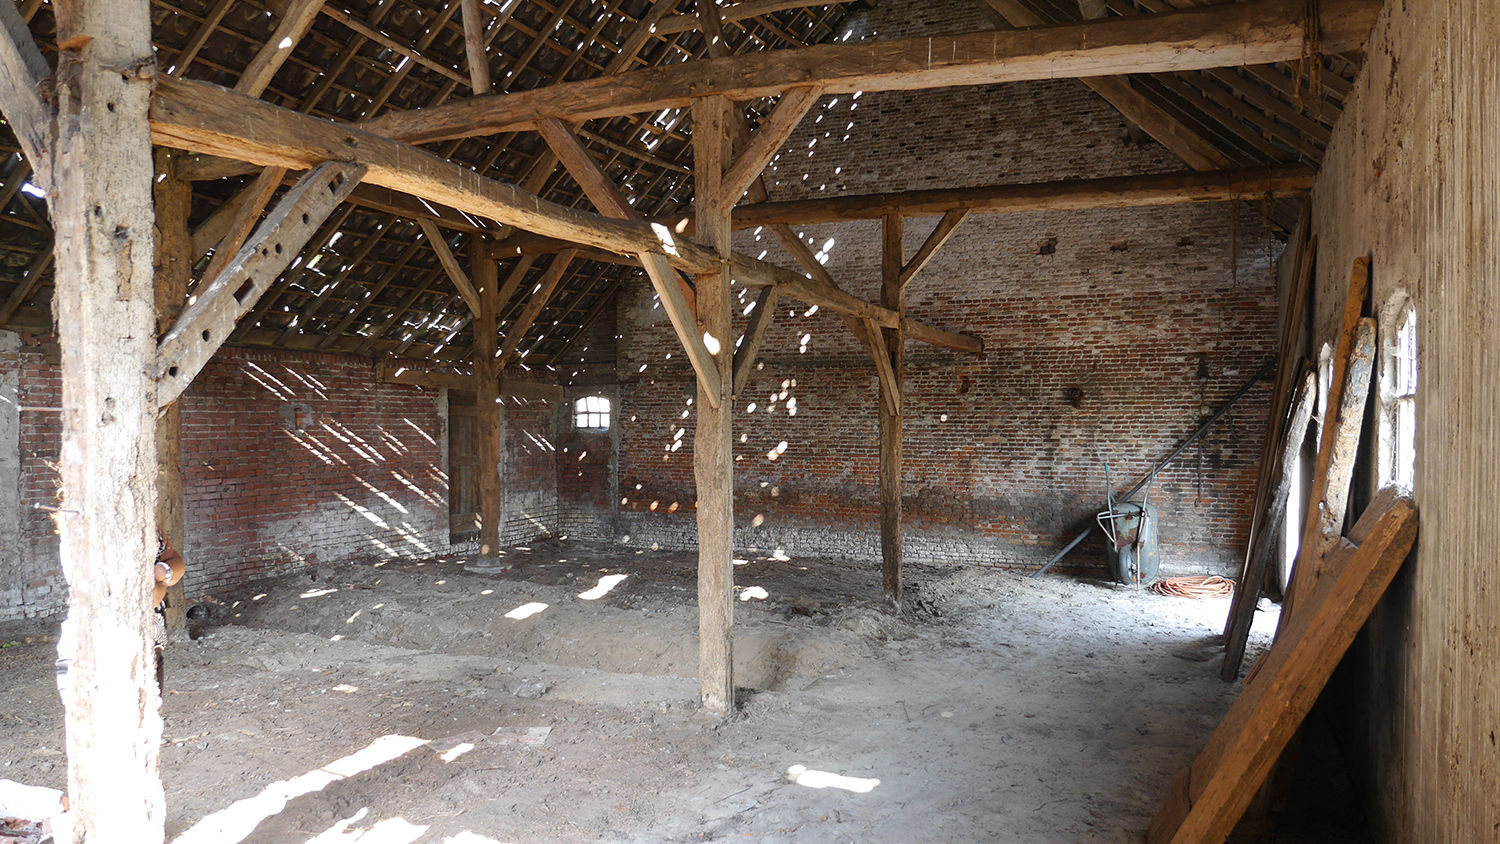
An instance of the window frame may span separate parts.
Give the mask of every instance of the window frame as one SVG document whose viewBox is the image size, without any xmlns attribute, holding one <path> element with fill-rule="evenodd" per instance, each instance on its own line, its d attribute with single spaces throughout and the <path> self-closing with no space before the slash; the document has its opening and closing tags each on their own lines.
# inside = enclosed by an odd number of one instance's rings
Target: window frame
<svg viewBox="0 0 1500 844">
<path fill-rule="evenodd" d="M 1397 290 L 1381 309 L 1380 322 L 1381 340 L 1380 347 L 1379 408 L 1377 438 L 1377 480 L 1379 488 L 1392 485 L 1411 490 L 1415 481 L 1417 409 L 1420 380 L 1417 315 L 1414 303 L 1404 290 Z"/>
<path fill-rule="evenodd" d="M 609 431 L 612 424 L 612 402 L 608 397 L 596 394 L 575 398 L 572 407 L 573 428 L 577 431 L 587 433 L 603 433 Z"/>
</svg>

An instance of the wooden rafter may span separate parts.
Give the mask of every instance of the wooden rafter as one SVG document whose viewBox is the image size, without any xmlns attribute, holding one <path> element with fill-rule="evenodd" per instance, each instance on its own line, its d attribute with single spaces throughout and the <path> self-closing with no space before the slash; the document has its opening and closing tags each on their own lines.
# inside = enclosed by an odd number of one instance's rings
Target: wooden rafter
<svg viewBox="0 0 1500 844">
<path fill-rule="evenodd" d="M 437 255 L 442 266 L 465 302 L 473 313 L 478 313 L 480 308 L 480 298 L 469 278 L 457 261 L 438 227 L 430 219 L 418 218 L 417 222 Z"/>
<path fill-rule="evenodd" d="M 662 256 L 651 261 L 696 273 L 721 264 L 712 252 L 662 227 L 636 221 L 611 219 L 549 203 L 515 187 L 476 175 L 473 171 L 422 150 L 348 126 L 312 118 L 203 83 L 162 78 L 158 86 L 152 112 L 153 137 L 159 144 L 191 151 L 242 157 L 257 164 L 302 169 L 326 160 L 359 160 L 368 166 L 365 180 L 509 225 L 624 254 Z M 741 255 L 731 257 L 735 278 L 752 287 L 779 286 L 783 295 L 891 326 L 902 324 L 911 338 L 960 351 L 977 352 L 983 347 L 977 337 L 949 332 L 899 317 L 894 312 L 825 286 L 794 272 Z"/>
<path fill-rule="evenodd" d="M 1066 77 L 1085 77 L 1259 64 L 1296 59 L 1304 52 L 1303 0 L 1260 0 L 1146 16 L 1120 17 L 1021 31 L 999 31 L 765 52 L 669 66 L 608 79 L 593 79 L 387 115 L 367 123 L 366 128 L 378 134 L 418 143 L 531 128 L 542 116 L 574 121 L 684 107 L 697 98 L 718 95 L 741 101 L 776 95 L 794 87 L 818 83 L 829 93 L 920 89 Z M 1323 0 L 1321 42 L 1330 53 L 1362 47 L 1381 5 L 1377 0 Z"/>
<path fill-rule="evenodd" d="M 0 108 L 32 166 L 40 184 L 49 188 L 51 155 L 56 130 L 53 108 L 42 99 L 42 89 L 52 73 L 30 33 L 25 20 L 11 0 L 0 1 Z"/>
<path fill-rule="evenodd" d="M 513 359 L 523 339 L 552 297 L 576 253 L 572 251 L 564 251 L 556 255 L 537 285 L 517 319 L 506 327 L 505 339 L 500 349 L 496 365 L 497 370 L 503 370 Z"/>
<path fill-rule="evenodd" d="M 737 230 L 781 223 L 798 225 L 880 218 L 891 212 L 910 217 L 935 215 L 964 210 L 982 214 L 1139 207 L 1296 195 L 1311 190 L 1317 173 L 1306 167 L 1275 167 L 1219 171 L 1204 173 L 1191 172 L 1001 185 L 971 188 L 937 189 L 751 204 L 736 206 L 733 221 Z M 675 225 L 677 220 L 665 220 L 666 225 Z"/>
<path fill-rule="evenodd" d="M 219 346 L 228 338 L 240 317 L 250 310 L 284 268 L 294 259 L 318 226 L 344 198 L 365 171 L 362 165 L 329 162 L 313 169 L 286 195 L 223 272 L 211 281 L 196 300 L 184 310 L 160 342 L 154 372 L 158 380 L 158 402 L 164 407 L 184 391 Z"/>
<path fill-rule="evenodd" d="M 491 91 L 491 78 L 484 35 L 484 28 L 488 19 L 480 13 L 481 0 L 460 0 L 467 63 L 470 75 L 470 86 L 475 94 L 485 94 Z"/>
<path fill-rule="evenodd" d="M 277 27 L 236 83 L 235 90 L 257 97 L 265 90 L 277 72 L 290 56 L 296 45 L 309 30 L 323 4 L 323 0 L 292 0 L 282 15 Z"/>
<path fill-rule="evenodd" d="M 1208 140 L 1133 88 L 1127 79 L 1120 77 L 1092 77 L 1078 80 L 1109 103 L 1126 118 L 1179 157 L 1194 170 L 1214 170 L 1231 166 L 1231 162 Z M 1018 0 L 980 0 L 1014 27 L 1032 27 L 1044 25 L 1047 21 Z"/>
</svg>

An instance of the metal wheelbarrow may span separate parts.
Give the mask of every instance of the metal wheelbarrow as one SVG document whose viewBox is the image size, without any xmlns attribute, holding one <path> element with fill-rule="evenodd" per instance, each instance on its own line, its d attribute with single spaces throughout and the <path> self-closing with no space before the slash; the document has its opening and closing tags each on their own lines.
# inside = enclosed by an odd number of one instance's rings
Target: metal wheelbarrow
<svg viewBox="0 0 1500 844">
<path fill-rule="evenodd" d="M 1149 485 L 1142 502 L 1114 501 L 1108 478 L 1110 469 L 1105 466 L 1108 508 L 1096 515 L 1096 519 L 1106 538 L 1106 555 L 1111 575 L 1120 583 L 1128 586 L 1139 587 L 1147 585 L 1156 578 L 1159 566 L 1158 509 L 1149 503 Z"/>
</svg>

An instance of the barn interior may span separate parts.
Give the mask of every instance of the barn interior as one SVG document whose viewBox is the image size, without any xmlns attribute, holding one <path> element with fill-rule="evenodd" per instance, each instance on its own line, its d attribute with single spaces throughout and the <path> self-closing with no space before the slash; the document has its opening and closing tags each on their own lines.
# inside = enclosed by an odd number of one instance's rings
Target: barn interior
<svg viewBox="0 0 1500 844">
<path fill-rule="evenodd" d="M 20 840 L 476 842 L 558 840 L 1483 841 L 1500 829 L 1499 662 L 1500 430 L 1500 256 L 1500 14 L 1488 0 L 953 0 L 0 0 L 0 667 L 0 833 Z"/>
</svg>

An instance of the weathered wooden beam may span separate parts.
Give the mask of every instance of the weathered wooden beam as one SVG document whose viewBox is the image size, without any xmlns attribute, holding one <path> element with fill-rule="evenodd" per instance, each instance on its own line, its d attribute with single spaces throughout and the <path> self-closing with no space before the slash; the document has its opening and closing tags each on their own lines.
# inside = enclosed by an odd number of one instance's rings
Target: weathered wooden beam
<svg viewBox="0 0 1500 844">
<path fill-rule="evenodd" d="M 1069 77 L 1090 77 L 1271 63 L 1299 59 L 1305 51 L 1304 0 L 1258 0 L 1251 2 L 1045 27 L 768 51 L 654 68 L 607 78 L 585 80 L 385 115 L 365 125 L 373 132 L 417 143 L 525 130 L 544 117 L 578 121 L 688 106 L 697 97 L 722 96 L 741 101 L 777 95 L 788 89 L 816 83 L 828 93 L 923 89 Z M 1320 36 L 1324 51 L 1341 52 L 1362 47 L 1380 8 L 1380 0 L 1322 0 Z"/>
<path fill-rule="evenodd" d="M 753 369 L 759 352 L 774 321 L 778 292 L 776 287 L 768 287 L 762 289 L 756 300 L 748 325 L 735 352 L 732 368 L 733 376 L 732 396 L 737 397 L 741 394 Z"/>
<path fill-rule="evenodd" d="M 972 213 L 967 209 L 959 209 L 945 213 L 913 258 L 902 267 L 899 274 L 899 283 L 904 287 L 930 262 L 937 252 L 952 236 L 958 227 Z"/>
<path fill-rule="evenodd" d="M 1117 110 L 1120 114 L 1175 154 L 1194 170 L 1213 170 L 1231 166 L 1229 159 L 1208 140 L 1134 89 L 1127 78 L 1099 76 L 1079 79 L 1080 83 L 1092 90 Z M 1027 28 L 1045 25 L 1046 21 L 1019 0 L 980 0 L 1014 27 Z M 1102 0 L 1080 0 L 1080 9 L 1086 19 L 1103 18 L 1095 13 L 1102 4 Z"/>
<path fill-rule="evenodd" d="M 481 0 L 460 0 L 467 65 L 470 73 L 471 89 L 476 94 L 488 94 L 491 90 L 491 77 L 487 54 L 487 47 L 483 29 L 488 19 L 481 12 Z"/>
<path fill-rule="evenodd" d="M 364 171 L 364 166 L 331 161 L 313 169 L 282 199 L 222 273 L 207 284 L 195 302 L 185 309 L 169 332 L 162 338 L 154 367 L 158 402 L 164 406 L 174 400 L 189 384 L 233 330 L 239 318 L 249 310 L 297 255 L 320 224 L 350 192 Z"/>
<path fill-rule="evenodd" d="M 1418 532 L 1418 513 L 1412 500 L 1390 486 L 1378 494 L 1345 539 L 1336 537 L 1330 552 L 1331 561 L 1320 577 L 1309 580 L 1305 611 L 1295 616 L 1254 670 L 1241 693 L 1190 766 L 1179 775 L 1146 834 L 1149 844 L 1191 844 L 1223 841 L 1230 834 L 1309 711 L 1412 548 Z"/>
<path fill-rule="evenodd" d="M 287 6 L 271 36 L 258 52 L 236 83 L 235 91 L 258 97 L 269 85 L 278 70 L 289 58 L 295 46 L 309 30 L 323 4 L 323 0 L 293 0 Z"/>
<path fill-rule="evenodd" d="M 640 259 L 595 248 L 580 247 L 565 241 L 519 231 L 496 241 L 491 253 L 497 259 L 511 259 L 522 255 L 539 256 L 553 254 L 570 249 L 575 251 L 580 259 L 619 266 L 640 267 Z"/>
<path fill-rule="evenodd" d="M 397 384 L 432 389 L 446 389 L 472 393 L 476 389 L 473 372 L 439 371 L 407 367 L 398 362 L 382 361 L 377 366 L 377 377 L 383 383 Z M 561 403 L 564 399 L 564 388 L 559 385 L 509 378 L 502 375 L 499 379 L 498 395 L 502 398 Z"/>
<path fill-rule="evenodd" d="M 902 404 L 901 385 L 892 363 L 891 351 L 886 341 L 886 330 L 868 321 L 863 321 L 864 331 L 857 334 L 862 342 L 867 345 L 875 364 L 878 380 L 878 392 L 879 402 L 885 414 L 896 415 L 900 414 Z"/>
<path fill-rule="evenodd" d="M 487 256 L 488 247 L 479 237 L 470 242 L 471 266 L 476 288 L 480 295 L 480 305 L 471 328 L 473 336 L 471 389 L 475 390 L 479 445 L 480 545 L 478 558 L 465 567 L 482 572 L 498 570 L 503 508 L 502 466 L 505 419 L 499 393 L 499 368 L 497 360 L 497 325 L 502 302 L 499 296 L 498 265 Z"/>
<path fill-rule="evenodd" d="M 730 269 L 727 259 L 716 271 L 697 276 L 697 323 L 710 353 L 715 379 L 697 378 L 696 422 L 693 449 L 695 487 L 697 492 L 699 639 L 700 652 L 699 679 L 701 705 L 709 712 L 724 714 L 735 708 L 733 672 L 733 501 L 732 382 L 732 302 Z M 728 205 L 719 200 L 723 195 L 723 179 L 733 153 L 730 100 L 716 97 L 696 101 L 692 108 L 696 222 L 702 237 L 725 260 L 731 255 L 731 232 Z"/>
<path fill-rule="evenodd" d="M 908 217 L 931 216 L 964 210 L 979 214 L 1010 213 L 1144 207 L 1299 195 L 1311 189 L 1317 173 L 1306 167 L 1277 167 L 1084 179 L 952 189 L 935 189 L 741 205 L 734 208 L 734 228 L 742 229 L 775 224 L 803 225 L 879 218 L 894 212 Z M 666 219 L 661 224 L 674 226 L 676 219 Z"/>
<path fill-rule="evenodd" d="M 1278 632 L 1286 627 L 1294 611 L 1300 582 L 1314 576 L 1305 571 L 1316 567 L 1324 549 L 1336 538 L 1344 516 L 1342 508 L 1334 514 L 1329 502 L 1343 499 L 1344 492 L 1332 490 L 1331 481 L 1337 469 L 1334 465 L 1335 448 L 1341 439 L 1352 437 L 1357 445 L 1363 414 L 1364 396 L 1359 397 L 1358 409 L 1350 408 L 1356 418 L 1346 420 L 1344 395 L 1351 366 L 1357 362 L 1356 350 L 1360 337 L 1364 304 L 1370 284 L 1371 262 L 1367 256 L 1360 256 L 1353 264 L 1332 359 L 1333 366 L 1327 392 L 1324 417 L 1321 421 L 1318 449 L 1297 556 L 1278 625 Z"/>
<path fill-rule="evenodd" d="M 1252 555 L 1246 564 L 1236 589 L 1240 592 L 1232 606 L 1225 633 L 1225 655 L 1220 677 L 1229 682 L 1237 680 L 1257 602 L 1270 565 L 1271 557 L 1278 545 L 1272 538 L 1280 531 L 1286 518 L 1289 493 L 1293 483 L 1300 483 L 1301 478 L 1294 478 L 1296 463 L 1302 449 L 1316 399 L 1316 374 L 1308 371 L 1299 390 L 1288 425 L 1275 477 L 1277 486 L 1269 495 L 1268 508 L 1261 532 L 1265 537 L 1254 545 Z"/>
<path fill-rule="evenodd" d="M 550 203 L 510 185 L 491 180 L 433 154 L 353 127 L 304 115 L 235 94 L 206 83 L 163 78 L 158 81 L 152 112 L 153 137 L 159 144 L 184 150 L 239 158 L 258 165 L 306 169 L 325 161 L 359 161 L 369 168 L 363 180 L 517 228 L 623 254 L 664 255 L 664 263 L 695 274 L 722 266 L 722 258 L 660 224 L 612 219 Z M 749 286 L 781 285 L 781 294 L 842 313 L 874 319 L 889 328 L 901 321 L 896 313 L 816 283 L 795 272 L 738 254 L 730 258 L 734 277 Z M 978 352 L 979 339 L 917 324 L 910 337 L 963 351 Z"/>
<path fill-rule="evenodd" d="M 147 116 L 154 68 L 149 0 L 78 0 L 53 5 L 60 45 L 85 44 L 83 49 L 69 49 L 56 77 L 58 135 L 48 199 L 55 230 L 56 269 L 53 302 L 61 360 L 60 503 L 55 513 L 61 568 L 68 585 L 68 610 L 58 646 L 73 841 L 163 842 L 166 813 L 159 769 L 162 722 L 151 641 L 156 488 L 155 419 L 158 399 L 149 368 L 155 351 L 153 262 L 152 157 Z"/>
<path fill-rule="evenodd" d="M 572 251 L 564 251 L 555 256 L 514 323 L 507 327 L 496 365 L 502 371 L 513 359 L 524 337 L 549 302 L 576 254 Z"/>
<path fill-rule="evenodd" d="M 749 141 L 725 175 L 719 200 L 732 206 L 742 197 L 785 143 L 802 119 L 821 97 L 821 90 L 814 88 L 793 88 L 784 93 L 764 123 L 750 136 Z"/>
<path fill-rule="evenodd" d="M 717 373 L 695 316 L 696 310 L 695 295 L 664 256 L 655 251 L 636 253 L 651 282 L 697 376 L 716 388 L 708 391 L 711 401 L 721 392 L 714 383 Z M 640 216 L 620 193 L 573 133 L 559 121 L 543 120 L 538 123 L 538 131 L 551 149 L 598 210 L 605 216 L 640 222 Z"/>
<path fill-rule="evenodd" d="M 903 428 L 902 399 L 904 371 L 904 332 L 899 328 L 876 329 L 872 324 L 869 333 L 877 357 L 884 357 L 885 367 L 889 369 L 890 384 L 883 376 L 880 382 L 881 398 L 879 414 L 879 465 L 881 516 L 882 582 L 886 600 L 899 610 L 902 602 L 902 444 Z M 885 217 L 882 222 L 881 259 L 882 276 L 881 303 L 900 314 L 905 312 L 905 290 L 901 277 L 904 264 L 903 235 L 903 218 L 897 213 Z"/>
<path fill-rule="evenodd" d="M 43 100 L 42 92 L 53 73 L 32 37 L 26 22 L 13 2 L 0 2 L 0 109 L 32 167 L 34 178 L 48 193 L 52 191 L 50 174 L 56 131 L 54 108 Z"/>
<path fill-rule="evenodd" d="M 806 2 L 806 0 L 746 0 L 746 2 L 733 3 L 718 8 L 718 17 L 721 21 L 728 22 L 743 20 L 792 9 L 808 8 L 819 4 Z M 700 27 L 701 21 L 699 13 L 666 16 L 655 26 L 654 31 L 659 37 L 690 31 Z M 668 9 L 675 4 L 666 4 Z"/>
<path fill-rule="evenodd" d="M 244 245 L 287 173 L 283 167 L 266 167 L 226 205 L 233 204 L 234 214 L 228 221 L 221 239 L 217 241 L 214 255 L 202 276 L 202 283 L 208 284 L 220 274 Z"/>
<path fill-rule="evenodd" d="M 478 314 L 480 307 L 480 297 L 467 275 L 457 261 L 443 235 L 434 222 L 426 218 L 418 218 L 416 221 L 432 247 L 445 271 L 472 313 Z M 485 260 L 493 263 L 493 259 L 487 255 Z"/>
<path fill-rule="evenodd" d="M 157 177 L 152 181 L 155 219 L 155 302 L 157 331 L 162 334 L 169 330 L 184 306 L 192 268 L 197 256 L 193 254 L 188 222 L 191 206 L 191 183 L 176 177 L 174 162 L 176 153 L 162 149 L 157 156 Z M 156 527 L 179 553 L 184 549 L 185 521 L 182 472 L 181 402 L 174 402 L 159 409 L 156 426 L 157 496 L 155 511 Z M 186 630 L 186 609 L 183 580 L 179 580 L 167 590 L 165 616 L 168 633 L 175 635 Z"/>
</svg>

